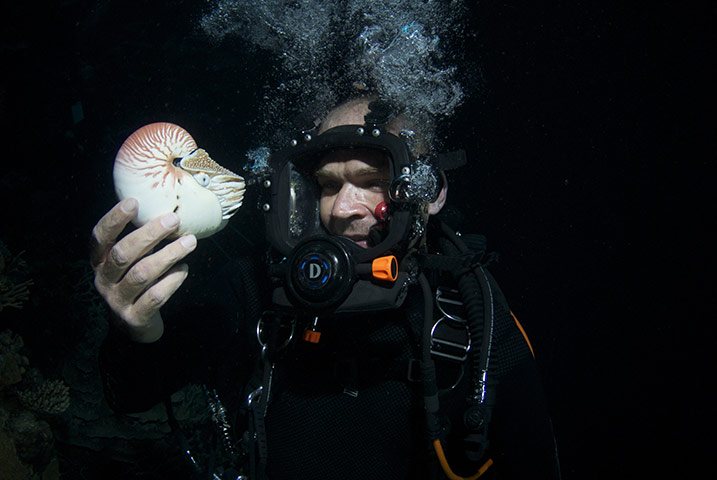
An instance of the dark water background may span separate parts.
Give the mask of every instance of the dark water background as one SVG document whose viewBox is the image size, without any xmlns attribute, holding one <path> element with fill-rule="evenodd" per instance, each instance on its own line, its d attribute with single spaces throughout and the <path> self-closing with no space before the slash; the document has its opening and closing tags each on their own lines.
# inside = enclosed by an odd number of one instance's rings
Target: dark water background
<svg viewBox="0 0 717 480">
<path fill-rule="evenodd" d="M 713 113 L 707 93 L 708 65 L 714 66 L 714 7 L 701 11 L 669 2 L 483 2 L 472 9 L 475 36 L 469 41 L 470 55 L 480 69 L 481 85 L 457 115 L 450 144 L 468 149 L 472 166 L 452 178 L 450 202 L 463 206 L 470 229 L 486 234 L 502 260 L 492 269 L 532 339 L 548 393 L 566 480 L 602 478 L 685 478 L 699 466 L 711 441 L 707 398 L 715 366 L 708 337 L 715 317 L 714 289 L 708 264 L 714 257 L 707 233 L 714 224 L 714 194 L 708 167 L 715 162 Z M 253 133 L 246 126 L 258 107 L 267 61 L 237 40 L 214 45 L 192 32 L 205 3 L 180 1 L 127 2 L 56 1 L 50 6 L 20 2 L 5 7 L 1 37 L 0 113 L 4 161 L 0 181 L 3 216 L 0 238 L 12 252 L 22 251 L 34 282 L 25 308 L 0 312 L 0 329 L 11 328 L 23 336 L 31 363 L 57 379 L 83 337 L 83 307 L 75 301 L 85 273 L 88 237 L 93 225 L 114 202 L 110 168 L 118 146 L 136 127 L 161 119 L 183 125 L 224 167 L 239 170 Z M 57 442 L 62 478 L 93 478 L 93 468 L 82 464 L 104 457 Z M 229 229 L 201 246 L 195 254 L 204 263 L 244 250 L 246 239 Z M 72 107 L 81 104 L 83 119 L 73 118 Z M 231 224 L 242 230 L 241 212 Z"/>
</svg>

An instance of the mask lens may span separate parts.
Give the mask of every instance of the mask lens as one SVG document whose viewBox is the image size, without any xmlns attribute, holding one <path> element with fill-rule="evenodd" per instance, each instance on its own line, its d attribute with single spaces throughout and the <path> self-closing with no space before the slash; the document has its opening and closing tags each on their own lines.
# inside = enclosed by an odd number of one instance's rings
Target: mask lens
<svg viewBox="0 0 717 480">
<path fill-rule="evenodd" d="M 289 187 L 288 218 L 287 220 L 289 240 L 293 243 L 305 237 L 321 232 L 319 212 L 319 200 L 320 193 L 318 185 L 313 177 L 302 169 L 297 169 L 294 164 L 289 164 Z"/>
<path fill-rule="evenodd" d="M 410 209 L 399 207 L 390 210 L 379 223 L 380 235 L 373 235 L 375 228 L 370 226 L 372 222 L 360 218 L 346 231 L 344 218 L 330 224 L 337 230 L 329 232 L 321 220 L 320 206 L 327 208 L 337 184 L 346 185 L 347 180 L 359 193 L 355 196 L 359 202 L 357 210 L 364 206 L 374 212 L 375 204 L 383 201 L 390 202 L 388 195 L 392 181 L 410 165 L 409 154 L 404 140 L 389 133 L 382 132 L 377 128 L 370 131 L 359 125 L 346 125 L 333 128 L 319 135 L 292 142 L 290 146 L 272 156 L 271 164 L 275 174 L 271 182 L 272 188 L 270 201 L 262 206 L 267 213 L 267 235 L 276 249 L 285 256 L 303 240 L 318 235 L 346 236 L 360 243 L 366 241 L 368 246 L 355 254 L 358 262 L 364 262 L 399 246 L 404 241 L 410 225 Z M 329 190 L 323 198 L 320 183 Z M 363 161 L 366 165 L 362 168 L 354 160 Z M 342 211 L 338 208 L 336 216 L 342 216 Z M 381 191 L 385 194 L 380 198 L 376 198 Z M 350 196 L 341 200 L 354 198 Z"/>
</svg>

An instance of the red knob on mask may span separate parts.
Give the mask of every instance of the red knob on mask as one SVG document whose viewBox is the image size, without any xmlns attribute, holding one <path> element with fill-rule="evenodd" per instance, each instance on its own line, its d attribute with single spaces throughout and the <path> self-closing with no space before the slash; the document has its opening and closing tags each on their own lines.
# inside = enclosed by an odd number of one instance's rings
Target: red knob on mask
<svg viewBox="0 0 717 480">
<path fill-rule="evenodd" d="M 382 223 L 388 221 L 389 213 L 389 206 L 384 200 L 377 205 L 375 209 L 374 214 L 378 221 Z"/>
</svg>

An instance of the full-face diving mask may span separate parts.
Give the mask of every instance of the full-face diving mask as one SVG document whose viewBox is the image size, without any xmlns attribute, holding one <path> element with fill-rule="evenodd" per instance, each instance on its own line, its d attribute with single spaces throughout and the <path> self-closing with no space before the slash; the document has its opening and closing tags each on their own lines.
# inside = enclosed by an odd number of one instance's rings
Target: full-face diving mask
<svg viewBox="0 0 717 480">
<path fill-rule="evenodd" d="M 267 235 L 272 245 L 284 259 L 272 267 L 272 274 L 281 281 L 274 293 L 274 302 L 279 305 L 298 306 L 313 313 L 366 311 L 397 307 L 405 295 L 408 273 L 399 268 L 399 263 L 424 233 L 425 209 L 428 203 L 436 199 L 441 188 L 441 177 L 434 165 L 412 155 L 407 142 L 410 132 L 403 132 L 399 137 L 376 125 L 348 125 L 332 128 L 318 135 L 305 132 L 289 146 L 271 156 L 272 178 L 263 185 L 270 193 L 262 205 L 266 215 Z M 317 166 L 328 153 L 337 149 L 375 149 L 387 159 L 390 184 L 389 199 L 374 212 L 378 223 L 371 230 L 368 248 L 362 248 L 347 238 L 331 235 L 321 223 L 319 207 L 321 192 L 315 173 Z"/>
</svg>

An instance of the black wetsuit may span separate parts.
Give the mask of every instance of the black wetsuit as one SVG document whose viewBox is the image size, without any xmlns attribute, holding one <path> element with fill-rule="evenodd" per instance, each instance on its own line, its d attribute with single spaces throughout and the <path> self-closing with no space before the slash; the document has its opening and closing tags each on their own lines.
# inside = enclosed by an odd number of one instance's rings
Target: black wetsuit
<svg viewBox="0 0 717 480">
<path fill-rule="evenodd" d="M 422 326 L 422 298 L 418 289 L 413 288 L 400 309 L 337 319 L 321 319 L 321 340 L 317 345 L 297 340 L 283 350 L 276 361 L 272 385 L 272 399 L 266 415 L 266 437 L 268 449 L 267 477 L 271 480 L 296 479 L 445 479 L 426 439 L 421 383 L 408 378 L 409 363 L 420 358 L 420 334 Z M 126 340 L 121 333 L 111 330 L 101 350 L 100 357 L 107 401 L 118 412 L 145 411 L 188 382 L 205 383 L 216 389 L 233 414 L 241 410 L 252 376 L 256 377 L 259 348 L 255 332 L 257 319 L 269 304 L 269 286 L 263 264 L 246 260 L 231 262 L 201 297 L 193 296 L 191 303 L 176 301 L 174 311 L 164 310 L 166 329 L 163 338 L 152 344 L 137 344 Z M 496 302 L 496 319 L 490 380 L 491 395 L 495 402 L 490 427 L 490 456 L 495 463 L 482 478 L 521 479 L 559 479 L 555 446 L 542 388 L 528 345 L 502 302 Z M 464 458 L 462 418 L 470 385 L 468 370 L 456 387 L 441 397 L 441 411 L 451 433 L 443 444 L 455 472 L 467 477 L 475 473 L 477 466 Z M 457 379 L 455 367 L 438 361 L 438 375 L 449 376 L 439 381 L 450 387 Z M 239 431 L 247 424 L 238 415 Z"/>
</svg>

